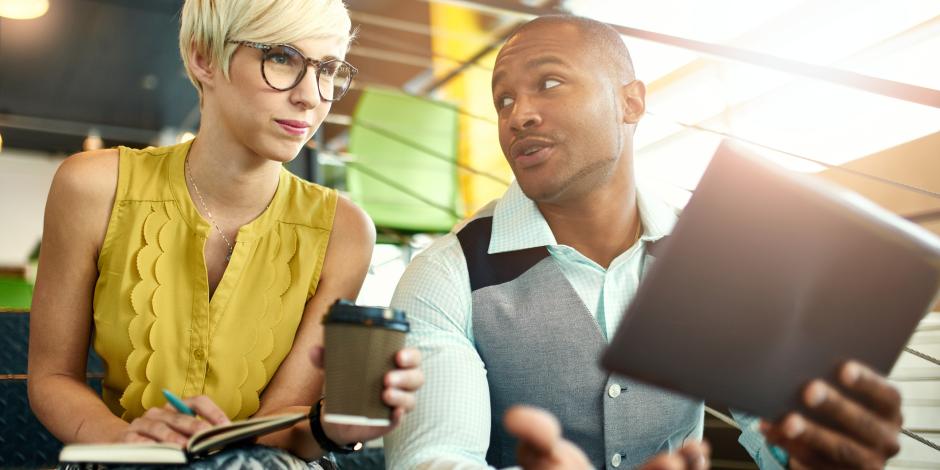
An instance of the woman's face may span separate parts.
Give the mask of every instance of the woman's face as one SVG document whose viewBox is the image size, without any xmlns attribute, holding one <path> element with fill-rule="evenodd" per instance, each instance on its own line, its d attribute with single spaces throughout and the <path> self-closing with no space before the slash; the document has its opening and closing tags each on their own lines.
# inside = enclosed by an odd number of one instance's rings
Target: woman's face
<svg viewBox="0 0 940 470">
<path fill-rule="evenodd" d="M 262 75 L 261 61 L 264 53 L 261 49 L 240 45 L 233 55 L 230 64 L 230 81 L 220 75 L 212 92 L 213 96 L 212 103 L 217 109 L 217 115 L 229 138 L 236 140 L 253 153 L 270 160 L 285 162 L 292 160 L 320 126 L 331 107 L 331 103 L 322 100 L 318 91 L 316 67 L 309 66 L 301 82 L 290 90 L 280 91 L 269 86 Z M 344 59 L 347 48 L 347 37 L 330 38 L 309 38 L 290 44 L 304 55 L 315 60 L 334 58 Z"/>
</svg>

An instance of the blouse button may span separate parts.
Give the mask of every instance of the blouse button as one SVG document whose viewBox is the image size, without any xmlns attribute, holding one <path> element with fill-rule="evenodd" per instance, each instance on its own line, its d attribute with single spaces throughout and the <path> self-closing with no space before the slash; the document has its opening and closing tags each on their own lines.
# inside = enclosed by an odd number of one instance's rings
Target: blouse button
<svg viewBox="0 0 940 470">
<path fill-rule="evenodd" d="M 202 360 L 205 358 L 205 354 L 203 350 L 204 349 L 195 349 L 193 355 L 194 353 L 194 357 L 198 360 Z"/>
</svg>

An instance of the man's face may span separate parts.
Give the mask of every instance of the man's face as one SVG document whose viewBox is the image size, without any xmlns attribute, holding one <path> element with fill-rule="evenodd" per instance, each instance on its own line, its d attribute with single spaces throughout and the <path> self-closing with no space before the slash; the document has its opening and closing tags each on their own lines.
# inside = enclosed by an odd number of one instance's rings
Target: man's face
<svg viewBox="0 0 940 470">
<path fill-rule="evenodd" d="M 614 83 L 607 65 L 596 59 L 602 55 L 589 50 L 580 36 L 578 28 L 568 24 L 554 25 L 538 25 L 518 33 L 502 48 L 496 60 L 493 78 L 493 97 L 498 115 L 499 138 L 501 147 L 524 193 L 537 202 L 557 202 L 580 195 L 607 181 L 622 153 L 626 135 L 618 96 L 619 84 Z"/>
</svg>

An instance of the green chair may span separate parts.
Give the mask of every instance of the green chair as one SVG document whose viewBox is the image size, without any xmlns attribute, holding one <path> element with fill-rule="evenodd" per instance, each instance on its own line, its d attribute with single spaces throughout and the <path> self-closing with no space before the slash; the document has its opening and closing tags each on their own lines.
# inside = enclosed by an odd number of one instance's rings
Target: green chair
<svg viewBox="0 0 940 470">
<path fill-rule="evenodd" d="M 370 215 L 380 232 L 386 229 L 407 233 L 441 233 L 449 231 L 462 215 L 457 174 L 458 114 L 454 106 L 393 91 L 370 88 L 364 91 L 357 105 L 349 135 L 348 149 L 354 160 L 347 165 L 346 187 L 351 198 Z"/>
<path fill-rule="evenodd" d="M 0 277 L 0 310 L 29 310 L 33 291 L 32 285 L 22 278 L 14 277 Z"/>
</svg>

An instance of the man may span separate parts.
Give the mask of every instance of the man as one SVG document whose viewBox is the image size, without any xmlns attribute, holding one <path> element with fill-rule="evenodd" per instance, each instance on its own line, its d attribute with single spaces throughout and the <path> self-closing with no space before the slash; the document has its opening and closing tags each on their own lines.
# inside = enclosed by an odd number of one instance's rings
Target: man
<svg viewBox="0 0 940 470">
<path fill-rule="evenodd" d="M 410 341 L 423 351 L 427 384 L 419 394 L 416 412 L 386 439 L 389 468 L 473 468 L 522 464 L 526 468 L 636 467 L 645 463 L 648 468 L 697 468 L 705 465 L 708 447 L 696 442 L 702 436 L 703 404 L 600 371 L 596 361 L 614 331 L 648 264 L 647 250 L 670 231 L 677 214 L 635 183 L 632 165 L 634 129 L 645 111 L 645 86 L 635 79 L 629 55 L 616 31 L 598 22 L 578 17 L 541 17 L 517 29 L 497 55 L 492 83 L 501 147 L 517 180 L 502 197 L 417 257 L 406 271 L 391 303 L 407 311 L 414 327 Z M 853 362 L 844 368 L 842 389 L 815 380 L 806 391 L 807 406 L 820 412 L 814 417 L 791 415 L 778 424 L 762 424 L 762 433 L 790 453 L 789 467 L 878 467 L 897 450 L 900 402 L 897 392 L 873 372 Z M 781 466 L 754 426 L 746 426 L 741 440 L 763 468 Z M 518 403 L 532 404 L 559 416 L 565 438 L 551 415 L 536 410 L 510 407 Z M 680 456 L 664 454 L 680 448 Z"/>
</svg>

